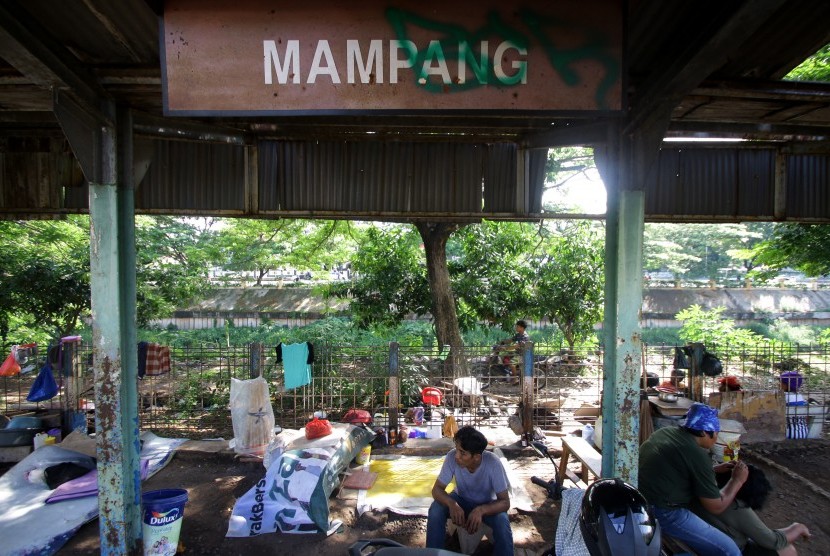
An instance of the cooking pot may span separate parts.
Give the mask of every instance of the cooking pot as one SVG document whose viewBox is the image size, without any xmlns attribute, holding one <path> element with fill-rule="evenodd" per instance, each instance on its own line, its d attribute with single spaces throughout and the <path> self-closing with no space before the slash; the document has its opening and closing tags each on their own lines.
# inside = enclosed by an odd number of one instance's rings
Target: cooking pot
<svg viewBox="0 0 830 556">
<path fill-rule="evenodd" d="M 658 391 L 658 399 L 665 402 L 672 403 L 677 402 L 678 397 L 676 393 L 672 392 L 662 391 Z"/>
</svg>

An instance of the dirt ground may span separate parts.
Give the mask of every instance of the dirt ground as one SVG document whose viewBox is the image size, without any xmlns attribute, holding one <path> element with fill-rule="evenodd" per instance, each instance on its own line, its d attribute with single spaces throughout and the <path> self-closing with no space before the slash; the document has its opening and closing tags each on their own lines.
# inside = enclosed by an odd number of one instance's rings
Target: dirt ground
<svg viewBox="0 0 830 556">
<path fill-rule="evenodd" d="M 164 469 L 145 483 L 145 490 L 176 487 L 188 489 L 189 495 L 181 535 L 186 554 L 203 555 L 290 554 L 294 555 L 337 556 L 348 554 L 348 546 L 362 538 L 389 538 L 411 547 L 425 546 L 425 518 L 403 517 L 385 513 L 367 513 L 360 517 L 355 516 L 355 499 L 330 499 L 331 518 L 343 520 L 344 526 L 331 536 L 309 535 L 266 534 L 249 539 L 225 538 L 230 513 L 235 500 L 250 488 L 264 473 L 261 464 L 243 463 L 216 456 L 195 458 L 190 455 L 176 458 Z M 830 441 L 824 439 L 747 446 L 747 460 L 764 468 L 775 489 L 765 508 L 759 513 L 770 527 L 783 527 L 794 521 L 805 523 L 813 534 L 812 539 L 796 544 L 800 555 L 830 555 L 830 477 L 827 472 L 830 462 Z M 536 511 L 529 513 L 520 512 L 511 518 L 516 547 L 535 553 L 553 544 L 560 504 L 547 498 L 543 490 L 529 481 L 533 474 L 549 478 L 554 474 L 550 462 L 535 457 L 530 450 L 504 453 L 520 467 L 518 474 L 531 498 Z M 97 520 L 82 528 L 58 554 L 64 555 L 99 554 L 98 525 Z M 475 554 L 492 554 L 492 546 L 485 539 Z M 767 464 L 772 461 L 799 475 L 802 480 Z M 453 538 L 448 548 L 457 548 L 457 541 Z"/>
</svg>

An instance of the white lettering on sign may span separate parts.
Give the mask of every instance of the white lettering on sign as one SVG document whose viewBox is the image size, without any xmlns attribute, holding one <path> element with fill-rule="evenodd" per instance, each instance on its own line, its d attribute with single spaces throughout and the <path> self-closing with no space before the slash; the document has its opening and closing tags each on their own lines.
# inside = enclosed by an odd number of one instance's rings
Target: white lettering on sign
<svg viewBox="0 0 830 556">
<path fill-rule="evenodd" d="M 347 40 L 347 83 L 355 83 L 355 74 L 354 72 L 356 64 L 360 75 L 360 83 L 368 84 L 372 81 L 371 76 L 374 68 L 375 74 L 374 82 L 383 84 L 382 40 L 371 40 L 365 64 L 362 58 L 359 41 L 355 40 Z"/>
<path fill-rule="evenodd" d="M 299 53 L 299 40 L 288 40 L 286 48 L 286 53 L 283 64 L 281 65 L 275 41 L 271 40 L 263 40 L 264 55 L 264 66 L 265 84 L 272 85 L 272 69 L 276 70 L 279 84 L 286 84 L 290 75 L 292 78 L 292 83 L 296 84 L 300 84 L 299 66 L 300 62 Z"/>
<path fill-rule="evenodd" d="M 457 44 L 456 76 L 454 80 L 441 41 L 431 39 L 422 57 L 415 42 L 407 40 L 390 40 L 388 49 L 389 84 L 398 84 L 400 70 L 413 70 L 415 80 L 423 86 L 433 76 L 446 85 L 467 83 L 468 69 L 479 84 L 485 85 L 490 82 L 490 74 L 502 85 L 527 84 L 527 50 L 507 41 L 498 44 L 491 60 L 489 56 L 489 41 L 480 41 L 477 56 L 468 42 L 460 40 Z M 327 76 L 333 84 L 340 84 L 342 80 L 338 66 L 328 40 L 318 40 L 313 58 L 304 80 L 299 39 L 287 40 L 282 55 L 275 40 L 263 40 L 264 70 L 264 84 L 273 85 L 275 75 L 277 84 L 316 84 L 318 77 Z M 347 40 L 345 52 L 346 84 L 384 83 L 384 53 L 382 40 L 372 39 L 364 56 L 359 40 Z"/>
<path fill-rule="evenodd" d="M 312 84 L 316 82 L 317 76 L 321 74 L 330 76 L 334 84 L 339 84 L 340 80 L 327 39 L 318 41 L 318 42 L 311 68 L 308 76 L 307 83 Z M 326 67 L 320 67 L 321 58 L 325 58 L 326 63 Z"/>
</svg>

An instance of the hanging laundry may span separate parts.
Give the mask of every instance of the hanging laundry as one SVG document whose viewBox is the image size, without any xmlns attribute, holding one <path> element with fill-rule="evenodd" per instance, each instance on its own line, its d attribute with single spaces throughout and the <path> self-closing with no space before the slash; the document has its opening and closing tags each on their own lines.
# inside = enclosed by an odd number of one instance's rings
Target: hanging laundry
<svg viewBox="0 0 830 556">
<path fill-rule="evenodd" d="M 311 367 L 309 363 L 309 348 L 310 344 L 305 342 L 294 344 L 280 344 L 281 348 L 284 370 L 285 389 L 291 389 L 303 386 L 311 382 Z"/>
<path fill-rule="evenodd" d="M 306 342 L 308 346 L 308 356 L 306 362 L 310 365 L 315 362 L 314 349 L 312 342 Z M 283 363 L 283 353 L 282 349 L 283 347 L 283 343 L 279 343 L 275 348 L 276 356 L 276 363 Z"/>
<path fill-rule="evenodd" d="M 137 350 L 138 377 L 143 378 L 146 373 L 147 353 L 149 342 L 143 341 L 138 343 Z"/>
<path fill-rule="evenodd" d="M 171 368 L 169 347 L 153 343 L 149 343 L 147 346 L 145 373 L 148 376 L 156 376 L 170 372 Z"/>
</svg>

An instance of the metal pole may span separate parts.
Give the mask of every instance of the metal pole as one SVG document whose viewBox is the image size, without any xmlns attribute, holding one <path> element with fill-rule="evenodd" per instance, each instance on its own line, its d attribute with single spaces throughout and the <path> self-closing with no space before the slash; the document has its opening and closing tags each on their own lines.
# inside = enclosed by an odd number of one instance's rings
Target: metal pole
<svg viewBox="0 0 830 556">
<path fill-rule="evenodd" d="M 533 409 L 534 405 L 533 382 L 533 371 L 534 363 L 533 359 L 534 347 L 533 342 L 528 341 L 524 344 L 523 353 L 523 357 L 522 406 L 522 426 L 523 424 L 522 446 L 529 446 L 533 436 Z"/>
<path fill-rule="evenodd" d="M 388 399 L 389 407 L 389 431 L 396 431 L 394 436 L 397 436 L 398 424 L 398 410 L 400 402 L 399 375 L 399 344 L 396 342 L 390 342 L 389 347 L 389 395 Z"/>
<path fill-rule="evenodd" d="M 89 183 L 92 313 L 96 412 L 95 416 L 97 449 L 99 519 L 101 554 L 134 554 L 140 551 L 141 540 L 139 458 L 136 334 L 135 329 L 135 252 L 131 149 L 132 143 L 131 117 L 129 111 L 118 111 L 117 130 L 107 127 L 100 129 L 101 183 Z M 108 107 L 114 115 L 114 107 L 111 102 Z"/>
</svg>

